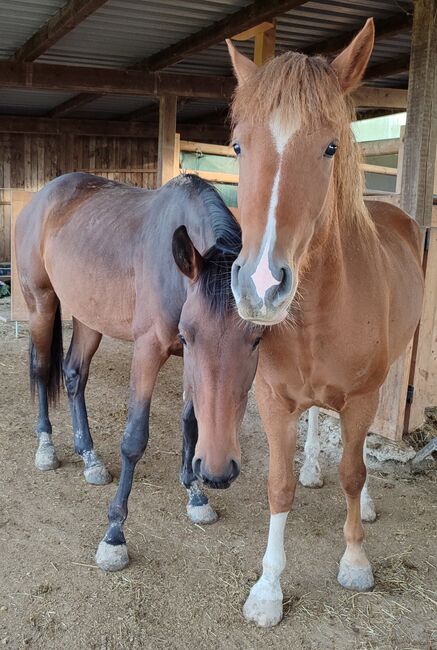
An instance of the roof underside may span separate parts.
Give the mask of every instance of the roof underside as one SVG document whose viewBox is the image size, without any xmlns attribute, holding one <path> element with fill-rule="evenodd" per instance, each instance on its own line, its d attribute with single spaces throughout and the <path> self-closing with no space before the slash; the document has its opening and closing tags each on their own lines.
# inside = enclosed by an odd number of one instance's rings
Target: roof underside
<svg viewBox="0 0 437 650">
<path fill-rule="evenodd" d="M 84 66 L 115 68 L 127 68 L 250 4 L 247 0 L 109 0 L 39 57 L 36 62 Z M 276 47 L 277 53 L 292 49 L 306 49 L 329 38 L 360 28 L 368 17 L 379 19 L 389 19 L 403 13 L 412 13 L 414 2 L 395 0 L 327 0 L 323 2 L 309 1 L 277 18 Z M 54 14 L 64 5 L 66 0 L 0 0 L 0 59 L 8 59 Z M 4 114 L 44 116 L 52 109 L 73 96 L 67 93 L 26 90 L 0 89 L 0 112 Z M 98 98 L 68 114 L 71 118 L 119 119 L 144 107 L 146 116 L 154 114 L 155 99 L 113 95 Z M 164 71 L 184 74 L 232 75 L 226 44 L 220 43 L 164 69 Z M 410 54 L 410 32 L 403 32 L 393 36 L 377 40 L 370 65 L 380 64 Z M 225 105 L 218 101 L 195 100 L 180 103 L 178 119 L 191 121 L 200 115 L 221 111 Z M 408 79 L 406 72 L 371 81 L 372 85 L 406 88 Z M 253 51 L 253 40 L 238 43 L 239 50 L 251 56 Z"/>
</svg>

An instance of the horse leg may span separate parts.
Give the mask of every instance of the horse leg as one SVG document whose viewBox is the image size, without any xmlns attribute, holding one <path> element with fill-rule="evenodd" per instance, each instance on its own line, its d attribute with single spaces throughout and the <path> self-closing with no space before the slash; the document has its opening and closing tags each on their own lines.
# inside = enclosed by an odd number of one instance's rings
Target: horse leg
<svg viewBox="0 0 437 650">
<path fill-rule="evenodd" d="M 131 491 L 135 466 L 143 454 L 147 445 L 149 434 L 149 418 L 151 398 L 158 372 L 168 357 L 168 352 L 164 352 L 153 334 L 148 333 L 137 339 L 135 343 L 132 363 L 128 419 L 121 446 L 121 471 L 119 484 L 116 494 L 109 507 L 108 514 L 109 525 L 105 535 L 98 547 L 96 555 L 96 564 L 106 571 L 117 571 L 128 565 L 129 559 L 123 528 L 128 512 L 127 503 Z"/>
<path fill-rule="evenodd" d="M 187 512 L 188 517 L 193 523 L 200 524 L 208 524 L 213 523 L 218 520 L 218 515 L 211 507 L 208 502 L 208 498 L 202 488 L 195 476 L 192 467 L 192 461 L 194 456 L 198 435 L 197 419 L 196 418 L 192 401 L 188 400 L 184 405 L 182 415 L 182 430 L 183 436 L 182 459 L 180 470 L 180 480 L 187 490 L 188 495 Z"/>
<path fill-rule="evenodd" d="M 343 441 L 343 453 L 339 468 L 340 481 L 346 498 L 347 508 L 347 516 L 344 528 L 346 550 L 340 562 L 338 581 L 345 588 L 361 591 L 370 589 L 374 583 L 372 570 L 363 548 L 364 531 L 361 520 L 361 508 L 360 503 L 361 493 L 366 477 L 366 466 L 363 460 L 363 447 L 368 429 L 374 418 L 377 409 L 379 396 L 377 392 L 373 394 L 354 398 L 346 405 L 340 415 Z"/>
<path fill-rule="evenodd" d="M 306 487 L 317 488 L 323 486 L 323 479 L 319 463 L 320 448 L 318 422 L 319 414 L 319 408 L 314 406 L 309 409 L 308 418 L 308 431 L 304 450 L 305 456 L 304 463 L 300 471 L 299 480 L 302 485 Z"/>
<path fill-rule="evenodd" d="M 363 460 L 366 467 L 366 478 L 365 483 L 361 492 L 360 502 L 361 510 L 361 517 L 362 521 L 369 522 L 374 522 L 377 517 L 375 506 L 372 498 L 369 493 L 368 488 L 367 460 L 367 447 L 366 440 L 365 438 L 363 448 Z"/>
<path fill-rule="evenodd" d="M 279 399 L 269 392 L 258 378 L 256 388 L 259 411 L 267 434 L 269 446 L 269 463 L 268 494 L 271 514 L 267 547 L 263 560 L 263 571 L 261 577 L 252 588 L 243 608 L 244 618 L 264 627 L 270 627 L 279 623 L 283 615 L 283 598 L 280 582 L 280 577 L 286 565 L 284 546 L 284 534 L 287 517 L 293 503 L 296 484 L 293 469 L 297 425 L 299 412 L 290 412 L 287 402 Z"/>
<path fill-rule="evenodd" d="M 29 328 L 31 340 L 30 355 L 30 376 L 32 393 L 36 390 L 38 397 L 38 419 L 36 429 L 36 433 L 38 440 L 38 446 L 35 458 L 35 464 L 38 469 L 45 471 L 58 468 L 59 464 L 52 441 L 52 427 L 49 417 L 49 402 L 56 402 L 60 385 L 62 357 L 62 327 L 59 303 L 57 297 L 53 291 L 47 290 L 27 298 L 29 309 Z"/>
<path fill-rule="evenodd" d="M 101 341 L 102 335 L 73 318 L 73 334 L 70 345 L 64 364 L 64 374 L 73 425 L 73 439 L 75 452 L 82 457 L 84 464 L 84 476 L 87 482 L 96 485 L 103 485 L 111 482 L 112 477 L 93 448 L 93 441 L 90 433 L 85 398 L 85 390 L 88 378 L 90 363 Z"/>
</svg>

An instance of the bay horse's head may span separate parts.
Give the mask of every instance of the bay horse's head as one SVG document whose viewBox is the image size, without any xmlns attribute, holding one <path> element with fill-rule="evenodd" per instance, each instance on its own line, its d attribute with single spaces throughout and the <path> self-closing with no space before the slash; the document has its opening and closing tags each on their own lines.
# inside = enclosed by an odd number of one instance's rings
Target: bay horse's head
<svg viewBox="0 0 437 650">
<path fill-rule="evenodd" d="M 350 129 L 352 101 L 347 96 L 361 82 L 374 44 L 374 22 L 370 18 L 350 45 L 330 63 L 323 57 L 309 57 L 301 53 L 288 52 L 268 62 L 261 69 L 237 51 L 231 42 L 227 42 L 238 83 L 232 106 L 233 129 L 233 145 L 240 162 L 238 201 L 243 239 L 242 250 L 232 269 L 232 289 L 241 318 L 265 325 L 277 324 L 286 318 L 308 260 L 310 249 L 327 237 L 333 212 L 357 212 L 357 206 L 363 206 L 361 182 L 358 178 L 358 154 Z"/>
<path fill-rule="evenodd" d="M 262 330 L 241 320 L 236 311 L 230 285 L 231 268 L 241 247 L 241 237 L 239 227 L 234 224 L 238 248 L 229 247 L 229 241 L 220 240 L 202 256 L 192 242 L 184 225 L 177 229 L 173 237 L 173 255 L 179 268 L 190 280 L 179 323 L 179 337 L 184 347 L 184 384 L 185 400 L 192 400 L 197 420 L 198 436 L 192 467 L 195 476 L 211 487 L 226 488 L 239 475 L 241 456 L 238 433 L 246 406 L 248 393 L 255 375 L 258 359 L 258 348 L 261 338 Z"/>
</svg>

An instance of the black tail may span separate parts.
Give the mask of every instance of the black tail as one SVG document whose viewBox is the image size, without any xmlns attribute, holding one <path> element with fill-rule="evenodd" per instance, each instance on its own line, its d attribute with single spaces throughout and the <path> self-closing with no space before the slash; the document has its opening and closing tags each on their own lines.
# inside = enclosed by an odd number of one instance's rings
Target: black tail
<svg viewBox="0 0 437 650">
<path fill-rule="evenodd" d="M 43 376 L 47 383 L 47 394 L 50 405 L 55 405 L 59 402 L 60 390 L 63 385 L 63 348 L 61 311 L 60 304 L 58 303 L 53 324 L 53 329 L 50 353 L 50 364 L 48 368 L 43 370 Z M 29 360 L 30 388 L 33 399 L 35 395 L 37 381 L 39 376 L 37 354 L 32 338 L 30 341 Z"/>
</svg>

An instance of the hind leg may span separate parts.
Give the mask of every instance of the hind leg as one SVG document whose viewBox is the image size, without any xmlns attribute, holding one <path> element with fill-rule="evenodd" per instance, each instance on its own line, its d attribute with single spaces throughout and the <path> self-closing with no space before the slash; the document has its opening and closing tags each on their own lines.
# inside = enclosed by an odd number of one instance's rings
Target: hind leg
<svg viewBox="0 0 437 650">
<path fill-rule="evenodd" d="M 193 472 L 192 467 L 192 461 L 194 456 L 198 435 L 198 431 L 197 422 L 192 401 L 190 400 L 184 404 L 182 415 L 182 430 L 183 436 L 182 459 L 180 471 L 180 479 L 182 484 L 186 487 L 188 495 L 187 512 L 188 517 L 193 523 L 200 524 L 206 524 L 213 523 L 218 520 L 218 515 L 211 507 L 208 502 L 208 498 L 202 489 Z"/>
<path fill-rule="evenodd" d="M 314 488 L 322 487 L 324 482 L 319 462 L 320 448 L 318 423 L 319 413 L 319 408 L 314 406 L 309 409 L 308 416 L 308 429 L 304 452 L 305 454 L 304 463 L 300 471 L 299 480 L 302 486 Z"/>
<path fill-rule="evenodd" d="M 52 427 L 49 417 L 49 401 L 56 399 L 56 389 L 53 384 L 50 386 L 53 375 L 51 371 L 53 331 L 55 324 L 55 318 L 59 320 L 56 327 L 61 328 L 60 316 L 58 300 L 54 292 L 46 291 L 40 296 L 32 297 L 29 306 L 29 327 L 31 340 L 30 357 L 30 372 L 32 392 L 36 389 L 38 401 L 38 418 L 36 428 L 36 434 L 38 441 L 38 446 L 35 457 L 35 466 L 42 471 L 54 470 L 60 465 L 52 442 Z"/>
<path fill-rule="evenodd" d="M 101 340 L 101 334 L 89 328 L 73 318 L 73 334 L 70 346 L 64 364 L 64 373 L 73 425 L 74 437 L 74 451 L 82 457 L 84 464 L 84 475 L 87 482 L 96 485 L 103 485 L 111 482 L 112 478 L 110 474 L 99 457 L 94 450 L 93 443 L 89 428 L 85 397 L 85 392 L 91 360 L 97 350 Z"/>
</svg>

